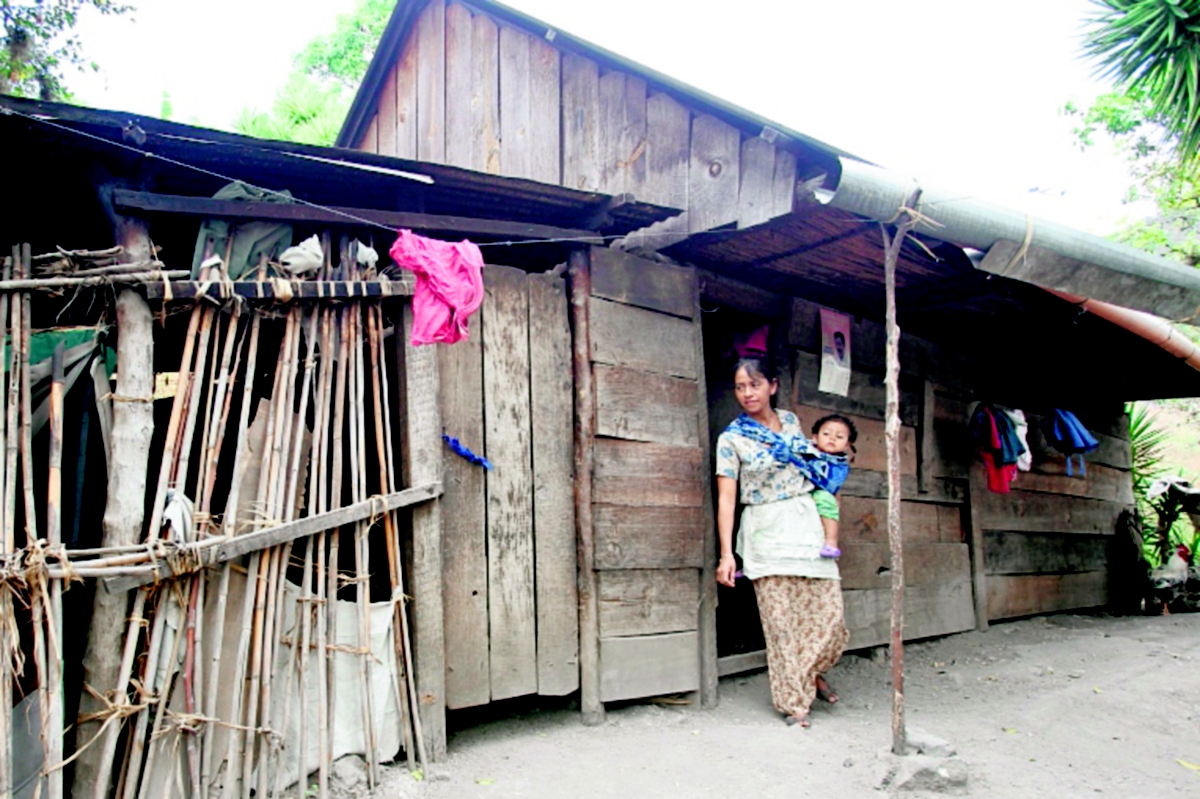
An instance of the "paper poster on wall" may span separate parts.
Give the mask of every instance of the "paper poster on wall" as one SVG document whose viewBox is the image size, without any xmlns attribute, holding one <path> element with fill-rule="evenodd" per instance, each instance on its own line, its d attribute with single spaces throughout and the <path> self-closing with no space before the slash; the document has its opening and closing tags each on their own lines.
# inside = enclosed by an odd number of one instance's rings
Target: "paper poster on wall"
<svg viewBox="0 0 1200 799">
<path fill-rule="evenodd" d="M 818 391 L 847 397 L 849 388 L 851 372 L 851 360 L 850 319 L 848 315 L 822 308 L 820 312 L 822 349 L 820 377 Z"/>
</svg>

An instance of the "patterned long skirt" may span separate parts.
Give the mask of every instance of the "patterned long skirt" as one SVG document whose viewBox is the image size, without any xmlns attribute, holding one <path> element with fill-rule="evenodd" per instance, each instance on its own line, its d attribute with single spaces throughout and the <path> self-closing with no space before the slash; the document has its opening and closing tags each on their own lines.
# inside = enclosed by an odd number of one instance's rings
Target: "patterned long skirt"
<svg viewBox="0 0 1200 799">
<path fill-rule="evenodd" d="M 790 576 L 767 576 L 753 581 L 767 648 L 768 671 L 773 704 L 779 712 L 789 716 L 803 716 L 807 714 L 816 694 L 816 678 L 831 668 L 840 658 L 849 637 L 844 621 L 844 610 L 840 581 Z"/>
</svg>

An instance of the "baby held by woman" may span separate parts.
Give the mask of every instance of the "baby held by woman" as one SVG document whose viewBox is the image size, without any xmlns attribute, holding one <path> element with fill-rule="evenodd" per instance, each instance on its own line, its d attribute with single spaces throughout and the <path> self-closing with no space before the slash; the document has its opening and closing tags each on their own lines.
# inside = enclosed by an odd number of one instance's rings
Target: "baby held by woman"
<svg viewBox="0 0 1200 799">
<path fill-rule="evenodd" d="M 857 430 L 851 420 L 839 414 L 830 414 L 818 420 L 811 429 L 816 448 L 825 454 L 846 456 L 846 460 L 830 459 L 830 478 L 836 492 L 848 473 L 848 461 L 852 456 L 857 436 Z M 825 542 L 819 553 L 822 558 L 836 559 L 842 554 L 838 544 L 839 522 L 839 508 L 838 501 L 831 492 L 819 487 L 811 494 L 823 527 Z"/>
</svg>

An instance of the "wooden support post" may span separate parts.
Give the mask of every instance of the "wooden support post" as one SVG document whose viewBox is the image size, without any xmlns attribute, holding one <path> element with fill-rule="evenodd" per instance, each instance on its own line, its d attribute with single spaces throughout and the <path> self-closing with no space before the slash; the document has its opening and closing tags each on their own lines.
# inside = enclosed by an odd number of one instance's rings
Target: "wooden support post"
<svg viewBox="0 0 1200 799">
<path fill-rule="evenodd" d="M 718 553 L 716 542 L 712 492 L 712 448 L 709 439 L 708 399 L 706 383 L 702 321 L 698 273 L 693 269 L 694 326 L 697 372 L 697 427 L 702 455 L 702 484 L 703 556 L 701 574 L 701 589 L 698 624 L 700 652 L 700 698 L 702 707 L 711 708 L 718 705 L 718 676 L 717 627 L 716 623 L 717 589 L 715 570 Z"/>
<path fill-rule="evenodd" d="M 414 508 L 412 512 L 412 570 L 410 582 L 413 640 L 418 703 L 415 710 L 429 757 L 436 761 L 446 752 L 445 697 L 445 658 L 441 532 L 441 503 L 435 500 Z M 411 342 L 414 321 L 411 303 L 405 302 L 403 312 L 403 333 L 396 336 L 399 368 L 399 395 L 402 399 L 402 479 L 405 487 L 428 482 L 440 482 L 442 477 L 442 450 L 439 402 L 439 375 L 437 349 L 433 346 L 414 347 Z"/>
<path fill-rule="evenodd" d="M 970 547 L 974 602 L 977 630 L 986 631 L 989 626 L 986 571 L 984 556 L 984 532 L 982 524 L 982 495 L 987 491 L 986 478 L 982 464 L 974 457 L 969 465 L 969 484 L 966 506 L 963 511 L 963 520 L 969 527 L 967 534 Z"/>
<path fill-rule="evenodd" d="M 578 248 L 571 251 L 569 258 L 569 277 L 573 339 L 575 422 L 575 493 L 578 572 L 579 631 L 581 706 L 584 725 L 594 726 L 603 723 L 605 712 L 600 696 L 599 605 L 596 574 L 594 570 L 594 534 L 592 499 L 593 443 L 595 424 L 594 378 L 590 358 L 589 304 L 591 289 L 590 257 L 587 249 Z"/>
<path fill-rule="evenodd" d="M 890 641 L 893 689 L 892 752 L 897 755 L 906 755 L 903 657 L 904 593 L 903 532 L 901 524 L 901 481 L 899 391 L 900 368 L 899 355 L 900 331 L 897 321 L 895 287 L 897 262 L 906 236 L 920 218 L 914 211 L 917 195 L 913 195 L 901 220 L 890 237 L 886 226 L 881 226 L 885 247 L 886 349 L 886 376 L 885 439 L 887 458 L 887 525 L 891 556 L 891 581 L 892 603 Z"/>
<path fill-rule="evenodd" d="M 153 431 L 153 351 L 153 320 L 148 304 L 135 290 L 125 289 L 116 299 L 118 341 L 117 348 L 118 384 L 114 395 L 123 399 L 113 403 L 107 498 L 102 525 L 102 547 L 137 545 L 143 530 L 148 461 Z M 103 694 L 121 690 L 121 667 L 130 595 L 97 591 L 83 660 L 84 684 Z M 104 765 L 105 746 L 93 745 L 82 751 L 76 760 L 72 796 L 102 798 L 108 796 L 108 779 L 99 780 L 100 773 L 112 774 L 111 764 Z M 122 259 L 135 259 L 149 254 L 148 227 L 126 220 L 118 229 L 118 243 L 127 248 Z M 85 689 L 80 698 L 81 718 L 105 710 L 102 702 Z M 81 747 L 100 731 L 101 720 L 78 724 L 77 745 Z M 119 703 L 122 696 L 107 696 Z"/>
</svg>

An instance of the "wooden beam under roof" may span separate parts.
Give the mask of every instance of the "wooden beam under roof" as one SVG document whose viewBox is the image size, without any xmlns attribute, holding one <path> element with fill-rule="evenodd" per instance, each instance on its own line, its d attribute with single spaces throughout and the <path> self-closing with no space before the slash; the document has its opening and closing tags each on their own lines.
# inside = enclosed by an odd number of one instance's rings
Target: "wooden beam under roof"
<svg viewBox="0 0 1200 799">
<path fill-rule="evenodd" d="M 370 209 L 316 206 L 307 204 L 215 200 L 210 198 L 160 194 L 117 189 L 114 193 L 114 205 L 122 210 L 242 219 L 255 219 L 350 225 L 380 225 L 391 229 L 404 228 L 416 230 L 448 232 L 500 239 L 523 240 L 554 240 L 567 239 L 594 244 L 603 244 L 603 239 L 593 231 L 513 221 Z"/>
</svg>

